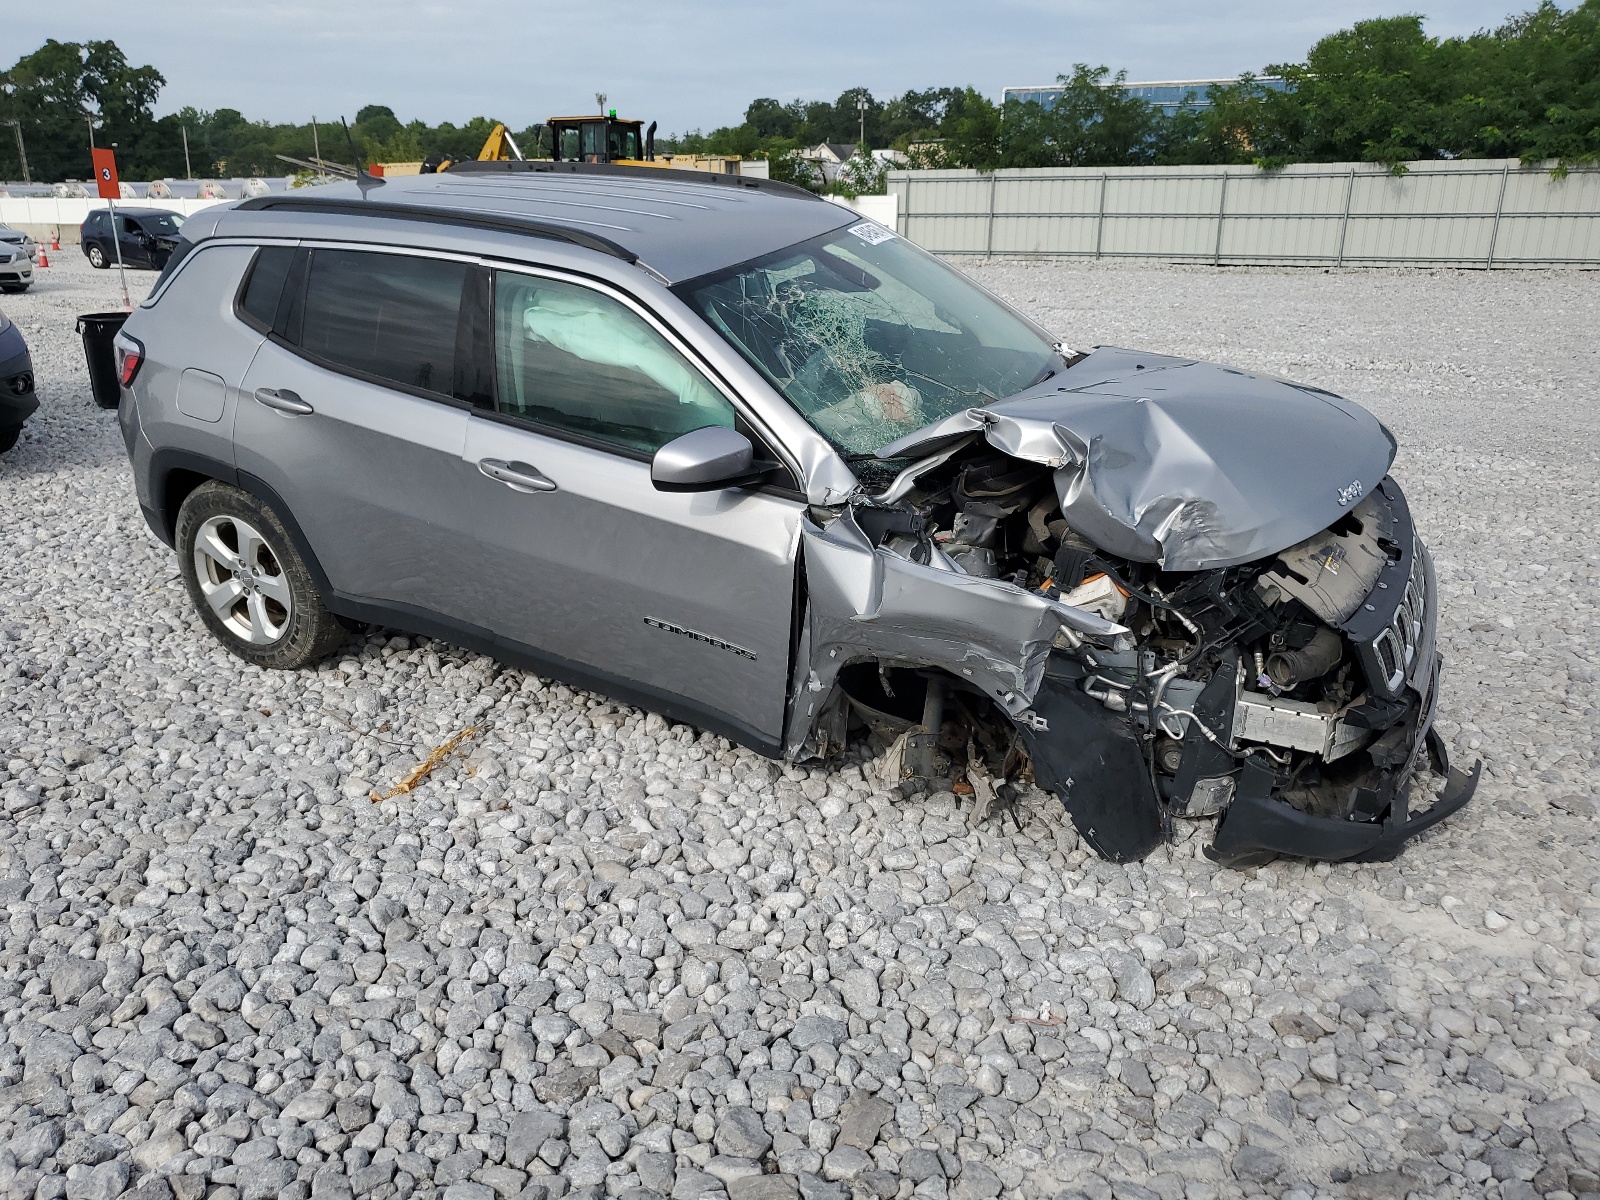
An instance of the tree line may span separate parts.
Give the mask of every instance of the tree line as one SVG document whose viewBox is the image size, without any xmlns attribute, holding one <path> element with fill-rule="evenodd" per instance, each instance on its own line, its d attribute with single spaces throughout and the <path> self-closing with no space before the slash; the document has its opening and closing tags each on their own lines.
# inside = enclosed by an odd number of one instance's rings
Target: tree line
<svg viewBox="0 0 1600 1200">
<path fill-rule="evenodd" d="M 734 154 L 770 160 L 773 176 L 821 186 L 800 152 L 827 141 L 868 147 L 901 149 L 915 166 L 978 168 L 1256 163 L 1270 168 L 1296 162 L 1369 161 L 1393 165 L 1423 158 L 1510 157 L 1568 165 L 1600 160 L 1600 0 L 1585 0 L 1568 10 L 1546 0 L 1495 29 L 1455 38 L 1429 38 L 1418 15 L 1367 20 L 1317 41 L 1303 62 L 1266 65 L 1261 75 L 1286 79 L 1281 91 L 1251 74 L 1209 90 L 1209 107 L 1170 114 L 1115 86 L 1126 73 L 1081 63 L 1059 78 L 1061 97 L 1050 107 L 1010 100 L 998 104 L 968 86 L 913 90 L 882 101 L 865 88 L 850 88 L 833 101 L 754 100 L 738 125 L 661 137 L 660 151 Z M 0 74 L 0 178 L 22 179 L 19 132 L 34 181 L 87 178 L 90 128 L 98 145 L 116 144 L 124 178 L 285 174 L 294 169 L 279 156 L 309 161 L 317 149 L 329 161 L 408 161 L 436 153 L 473 158 L 497 121 L 478 116 L 462 125 L 401 122 L 389 107 L 371 104 L 358 111 L 348 136 L 338 120 L 282 124 L 250 120 L 232 108 L 153 115 L 165 77 L 152 65 L 134 67 L 113 41 L 49 42 Z M 515 135 L 525 148 L 537 144 L 530 127 Z M 871 174 L 856 177 L 870 191 Z"/>
</svg>

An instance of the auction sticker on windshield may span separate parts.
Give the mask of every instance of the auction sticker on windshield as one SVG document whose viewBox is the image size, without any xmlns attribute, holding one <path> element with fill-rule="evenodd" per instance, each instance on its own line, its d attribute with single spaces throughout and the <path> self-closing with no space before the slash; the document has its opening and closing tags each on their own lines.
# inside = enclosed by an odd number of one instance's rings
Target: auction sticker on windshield
<svg viewBox="0 0 1600 1200">
<path fill-rule="evenodd" d="M 849 228 L 848 232 L 870 245 L 876 245 L 894 238 L 897 236 L 894 232 L 872 221 L 865 221 Z"/>
</svg>

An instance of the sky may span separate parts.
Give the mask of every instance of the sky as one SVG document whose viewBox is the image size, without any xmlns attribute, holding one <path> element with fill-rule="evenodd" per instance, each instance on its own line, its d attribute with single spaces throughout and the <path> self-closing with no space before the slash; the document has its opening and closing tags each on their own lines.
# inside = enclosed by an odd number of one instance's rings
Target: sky
<svg viewBox="0 0 1600 1200">
<path fill-rule="evenodd" d="M 865 85 L 880 100 L 912 88 L 971 85 L 997 100 L 1003 86 L 1047 83 L 1079 61 L 1127 70 L 1130 79 L 1225 78 L 1275 62 L 1300 60 L 1316 39 L 1368 17 L 1422 11 L 1429 34 L 1446 37 L 1496 25 L 1534 0 L 1432 0 L 1415 6 L 1384 0 L 1114 0 L 807 0 L 782 4 L 756 0 L 610 0 L 606 3 L 520 3 L 515 0 L 326 0 L 313 4 L 250 0 L 58 0 L 15 5 L 1 25 L 0 64 L 6 66 L 51 38 L 61 41 L 114 40 L 135 65 L 152 64 L 167 78 L 156 112 L 227 107 L 273 122 L 350 119 L 363 104 L 387 104 L 401 120 L 454 121 L 486 114 L 520 129 L 551 116 L 594 112 L 597 91 L 622 115 L 658 121 L 664 134 L 737 123 L 753 97 L 832 99 L 848 88 Z"/>
</svg>

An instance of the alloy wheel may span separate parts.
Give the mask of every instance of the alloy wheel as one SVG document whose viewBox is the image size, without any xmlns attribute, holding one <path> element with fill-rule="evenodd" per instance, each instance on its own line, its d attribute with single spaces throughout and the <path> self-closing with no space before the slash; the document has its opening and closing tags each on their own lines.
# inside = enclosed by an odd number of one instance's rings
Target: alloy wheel
<svg viewBox="0 0 1600 1200">
<path fill-rule="evenodd" d="M 232 634 L 252 645 L 267 646 L 282 638 L 293 616 L 292 592 L 281 562 L 259 530 L 237 517 L 221 515 L 208 518 L 196 533 L 194 544 L 194 570 L 206 602 Z"/>
</svg>

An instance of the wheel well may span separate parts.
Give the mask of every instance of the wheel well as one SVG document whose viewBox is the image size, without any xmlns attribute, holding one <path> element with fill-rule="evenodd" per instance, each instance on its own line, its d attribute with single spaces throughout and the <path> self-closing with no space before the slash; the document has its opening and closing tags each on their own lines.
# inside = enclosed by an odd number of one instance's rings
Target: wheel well
<svg viewBox="0 0 1600 1200">
<path fill-rule="evenodd" d="M 200 486 L 217 477 L 186 468 L 175 468 L 168 472 L 163 482 L 162 497 L 162 519 L 170 545 L 175 539 L 178 510 L 190 494 Z"/>
</svg>

